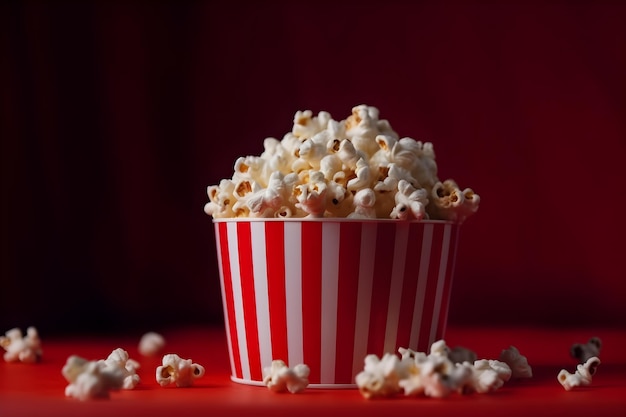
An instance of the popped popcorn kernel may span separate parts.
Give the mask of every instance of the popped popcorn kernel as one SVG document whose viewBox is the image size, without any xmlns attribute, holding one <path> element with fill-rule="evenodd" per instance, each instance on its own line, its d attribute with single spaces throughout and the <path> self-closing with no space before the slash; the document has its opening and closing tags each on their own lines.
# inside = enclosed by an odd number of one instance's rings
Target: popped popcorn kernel
<svg viewBox="0 0 626 417">
<path fill-rule="evenodd" d="M 557 376 L 559 382 L 568 392 L 576 387 L 591 385 L 592 378 L 601 362 L 598 357 L 590 357 L 585 363 L 577 365 L 577 368 L 574 374 L 569 373 L 566 369 L 562 369 Z"/>
<path fill-rule="evenodd" d="M 139 353 L 143 356 L 154 356 L 158 354 L 164 348 L 165 344 L 165 338 L 161 334 L 154 332 L 148 332 L 143 334 L 139 341 L 138 348 Z"/>
<path fill-rule="evenodd" d="M 42 355 L 41 341 L 37 329 L 32 326 L 28 327 L 24 336 L 20 328 L 14 328 L 7 331 L 4 336 L 0 336 L 0 345 L 5 351 L 3 357 L 6 362 L 14 362 L 33 363 L 37 362 L 41 359 Z"/>
<path fill-rule="evenodd" d="M 61 373 L 69 383 L 65 390 L 65 395 L 82 400 L 93 398 L 109 398 L 109 392 L 113 390 L 126 389 L 133 389 L 140 382 L 140 378 L 136 371 L 140 366 L 138 362 L 130 358 L 127 352 L 120 347 L 112 351 L 106 359 L 94 360 L 88 360 L 76 355 L 71 355 L 66 361 Z"/>
<path fill-rule="evenodd" d="M 156 381 L 163 387 L 172 384 L 176 384 L 177 387 L 186 387 L 191 386 L 196 379 L 202 377 L 205 372 L 205 368 L 199 364 L 193 363 L 191 359 L 183 359 L 176 354 L 165 354 L 162 359 L 162 365 L 157 367 L 156 372 Z"/>
<path fill-rule="evenodd" d="M 273 360 L 270 366 L 263 369 L 263 382 L 272 392 L 283 392 L 298 393 L 303 391 L 309 384 L 308 377 L 310 373 L 310 368 L 305 364 L 299 364 L 290 369 L 283 360 Z"/>
<path fill-rule="evenodd" d="M 513 378 L 532 378 L 532 369 L 528 362 L 526 357 L 520 354 L 519 350 L 515 346 L 510 346 L 509 348 L 502 350 L 502 351 L 499 357 L 500 361 L 505 362 L 511 369 Z"/>
</svg>

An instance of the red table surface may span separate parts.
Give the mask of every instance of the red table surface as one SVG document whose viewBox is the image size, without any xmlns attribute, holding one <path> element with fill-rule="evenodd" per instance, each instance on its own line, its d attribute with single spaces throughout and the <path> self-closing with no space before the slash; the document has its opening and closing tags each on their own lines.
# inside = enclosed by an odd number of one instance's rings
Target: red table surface
<svg viewBox="0 0 626 417">
<path fill-rule="evenodd" d="M 160 387 L 156 382 L 154 374 L 161 357 L 145 358 L 138 355 L 137 346 L 140 335 L 77 336 L 48 339 L 42 336 L 44 355 L 40 364 L 0 363 L 0 416 L 133 416 L 250 415 L 261 416 L 347 414 L 363 416 L 386 415 L 498 415 L 517 416 L 566 415 L 570 417 L 595 415 L 602 416 L 626 416 L 626 331 L 619 329 L 555 328 L 468 328 L 448 328 L 445 340 L 449 346 L 464 346 L 475 351 L 480 358 L 496 359 L 502 349 L 514 344 L 526 357 L 533 369 L 533 379 L 508 381 L 500 390 L 488 394 L 452 395 L 443 399 L 401 396 L 387 399 L 365 400 L 357 389 L 308 389 L 299 394 L 276 394 L 263 387 L 242 385 L 231 381 L 225 333 L 222 328 L 191 328 L 161 331 L 167 341 L 166 352 L 176 353 L 204 366 L 207 373 L 190 388 Z M 139 361 L 141 382 L 134 390 L 113 391 L 109 399 L 81 401 L 63 396 L 67 383 L 60 372 L 68 356 L 74 354 L 90 359 L 106 358 L 111 351 L 118 347 L 126 348 L 131 358 Z M 567 391 L 555 379 L 561 368 L 573 373 L 577 363 L 568 355 L 571 343 L 587 341 L 591 336 L 599 336 L 604 344 L 600 354 L 602 362 L 590 386 Z"/>
</svg>

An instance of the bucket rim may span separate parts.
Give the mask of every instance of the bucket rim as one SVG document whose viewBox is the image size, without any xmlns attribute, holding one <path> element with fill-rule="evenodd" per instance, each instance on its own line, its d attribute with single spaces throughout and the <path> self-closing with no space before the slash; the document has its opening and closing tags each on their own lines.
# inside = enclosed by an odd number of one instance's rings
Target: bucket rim
<svg viewBox="0 0 626 417">
<path fill-rule="evenodd" d="M 413 224 L 423 223 L 422 224 L 460 225 L 460 223 L 450 220 L 434 220 L 430 219 L 418 220 L 408 220 L 390 219 L 378 218 L 374 219 L 354 218 L 331 217 L 313 218 L 306 217 L 300 218 L 248 218 L 241 217 L 237 218 L 213 218 L 212 223 L 250 223 L 254 222 L 283 223 L 370 223 Z"/>
</svg>

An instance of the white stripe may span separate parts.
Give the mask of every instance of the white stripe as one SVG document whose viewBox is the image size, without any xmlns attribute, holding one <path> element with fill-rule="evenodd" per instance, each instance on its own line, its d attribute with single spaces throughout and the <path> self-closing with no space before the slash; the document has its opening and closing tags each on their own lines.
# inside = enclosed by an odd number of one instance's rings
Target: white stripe
<svg viewBox="0 0 626 417">
<path fill-rule="evenodd" d="M 403 283 L 409 228 L 407 223 L 401 222 L 396 225 L 396 232 L 394 250 L 394 254 L 392 270 L 387 319 L 385 332 L 384 353 L 396 353 L 396 342 L 399 316 L 400 312 L 400 305 L 402 294 Z"/>
<path fill-rule="evenodd" d="M 255 295 L 259 348 L 261 367 L 261 372 L 264 367 L 270 367 L 272 360 L 272 351 L 270 321 L 268 287 L 266 246 L 265 235 L 265 222 L 251 222 L 251 233 L 252 255 Z"/>
<path fill-rule="evenodd" d="M 364 223 L 362 227 L 359 266 L 359 276 L 356 312 L 356 322 L 354 339 L 353 362 L 353 376 L 364 369 L 364 359 L 367 354 L 367 348 L 369 332 L 369 326 L 373 280 L 375 252 L 376 248 L 377 224 Z"/>
<path fill-rule="evenodd" d="M 215 231 L 218 266 L 220 280 L 220 284 L 223 308 L 228 350 L 231 368 L 231 375 L 236 378 L 236 372 L 234 362 L 233 351 L 228 314 L 228 309 L 226 303 L 226 298 L 224 276 L 222 258 L 222 250 L 219 232 L 219 224 L 215 222 Z"/>
<path fill-rule="evenodd" d="M 302 282 L 301 239 L 301 223 L 291 222 L 285 222 L 284 227 L 284 248 L 285 270 L 286 316 L 288 354 L 288 365 L 291 366 L 298 364 L 304 363 L 303 346 L 303 323 L 302 300 Z"/>
<path fill-rule="evenodd" d="M 246 337 L 244 314 L 242 296 L 241 278 L 239 264 L 237 226 L 236 221 L 227 223 L 228 245 L 230 258 L 232 282 L 234 306 L 235 319 L 240 355 L 240 360 L 243 379 L 250 380 L 250 375 L 249 362 Z"/>
<path fill-rule="evenodd" d="M 444 232 L 439 267 L 439 271 L 435 299 L 434 308 L 429 338 L 429 345 L 435 342 L 437 326 L 439 320 L 442 300 L 443 291 L 447 269 L 451 231 L 451 225 L 447 223 L 444 227 Z"/>
<path fill-rule="evenodd" d="M 416 349 L 419 341 L 419 337 L 421 326 L 422 312 L 428 275 L 429 264 L 433 232 L 433 224 L 424 224 L 421 255 L 419 267 L 418 280 L 413 314 L 412 329 L 410 337 L 409 346 L 412 349 Z"/>
<path fill-rule="evenodd" d="M 339 243 L 340 225 L 337 223 L 324 223 L 322 226 L 322 260 L 321 305 L 321 358 L 320 383 L 335 383 L 335 363 L 337 320 L 338 282 L 339 256 Z"/>
</svg>

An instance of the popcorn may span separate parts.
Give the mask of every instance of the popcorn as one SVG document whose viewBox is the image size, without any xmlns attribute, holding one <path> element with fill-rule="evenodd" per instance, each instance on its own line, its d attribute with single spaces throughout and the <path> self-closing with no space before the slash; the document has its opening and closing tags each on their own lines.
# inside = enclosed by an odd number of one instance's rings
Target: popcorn
<svg viewBox="0 0 626 417">
<path fill-rule="evenodd" d="M 69 383 L 65 390 L 65 396 L 76 398 L 83 401 L 93 398 L 109 398 L 109 391 L 122 388 L 125 378 L 125 374 L 121 367 L 109 367 L 102 361 L 91 361 L 75 355 L 71 355 L 62 369 L 62 374 Z"/>
<path fill-rule="evenodd" d="M 254 217 L 305 218 L 341 217 L 364 218 L 387 218 L 403 220 L 442 219 L 460 223 L 477 211 L 481 198 L 470 188 L 461 189 L 451 178 L 441 182 L 437 176 L 437 167 L 432 143 L 417 141 L 408 137 L 399 137 L 387 120 L 380 119 L 378 109 L 367 105 L 354 106 L 350 116 L 340 121 L 334 120 L 328 112 L 320 111 L 316 117 L 310 110 L 296 112 L 291 131 L 286 133 L 281 140 L 270 137 L 263 141 L 264 149 L 260 156 L 247 156 L 236 159 L 232 178 L 221 180 L 219 184 L 207 187 L 209 202 L 205 204 L 204 211 L 215 218 Z"/>
<path fill-rule="evenodd" d="M 600 363 L 600 359 L 597 357 L 591 357 L 583 364 L 577 365 L 577 370 L 573 375 L 564 369 L 560 371 L 557 377 L 560 384 L 568 391 L 576 387 L 590 385 L 592 381 L 592 376 L 596 371 Z"/>
<path fill-rule="evenodd" d="M 278 392 L 284 392 L 288 391 L 292 393 L 298 393 L 302 391 L 308 386 L 309 382 L 308 378 L 310 371 L 309 367 L 304 364 L 299 364 L 290 369 L 283 360 L 273 360 L 270 366 L 264 368 L 263 373 L 264 373 L 263 382 L 271 391 Z"/>
<path fill-rule="evenodd" d="M 355 380 L 362 395 L 366 398 L 393 396 L 403 391 L 405 396 L 424 396 L 438 398 L 443 398 L 455 392 L 463 394 L 474 393 L 488 393 L 498 389 L 511 378 L 512 370 L 506 363 L 496 360 L 476 360 L 473 364 L 467 360 L 456 364 L 450 358 L 451 351 L 462 352 L 463 356 L 471 357 L 476 355 L 471 351 L 464 348 L 450 349 L 443 340 L 438 340 L 431 345 L 429 354 L 418 352 L 405 348 L 399 348 L 400 357 L 387 353 L 380 359 L 375 355 L 366 356 L 364 370 L 357 375 Z"/>
<path fill-rule="evenodd" d="M 126 389 L 132 389 L 140 382 L 140 378 L 136 371 L 140 366 L 138 362 L 132 359 L 130 359 L 128 354 L 124 349 L 118 348 L 111 352 L 111 354 L 104 360 L 99 361 L 104 364 L 105 370 L 119 370 L 119 373 L 123 376 L 123 380 L 121 388 Z"/>
<path fill-rule="evenodd" d="M 500 361 L 505 362 L 511 369 L 513 378 L 528 378 L 532 377 L 532 369 L 528 362 L 526 357 L 520 354 L 519 350 L 515 346 L 510 346 L 509 348 L 502 350 L 502 351 L 499 357 Z"/>
<path fill-rule="evenodd" d="M 471 387 L 478 393 L 484 393 L 494 391 L 500 388 L 504 383 L 510 379 L 512 372 L 506 363 L 495 360 L 490 360 L 482 359 L 474 362 L 473 370 L 474 370 Z"/>
<path fill-rule="evenodd" d="M 26 334 L 24 337 L 20 328 L 15 328 L 8 330 L 4 336 L 0 336 L 0 345 L 5 351 L 3 357 L 6 362 L 14 362 L 33 363 L 39 361 L 42 355 L 41 342 L 37 331 L 35 327 L 31 326 L 27 328 Z"/>
<path fill-rule="evenodd" d="M 141 338 L 139 343 L 138 348 L 139 353 L 143 356 L 153 356 L 157 354 L 164 348 L 165 344 L 165 340 L 163 336 L 158 333 L 154 332 L 146 332 Z"/>
<path fill-rule="evenodd" d="M 396 394 L 402 389 L 399 383 L 401 379 L 407 378 L 410 374 L 409 368 L 411 363 L 410 358 L 399 359 L 396 355 L 386 353 L 380 358 L 373 354 L 367 355 L 364 360 L 365 365 L 364 370 L 356 375 L 355 381 L 361 393 L 365 398 L 369 398 L 389 396 Z"/>
<path fill-rule="evenodd" d="M 586 344 L 576 343 L 571 346 L 570 353 L 573 358 L 577 359 L 580 363 L 584 363 L 592 357 L 599 357 L 600 350 L 602 346 L 601 340 L 597 337 L 591 337 Z"/>
<path fill-rule="evenodd" d="M 428 202 L 426 195 L 426 191 L 422 189 L 416 190 L 409 182 L 402 178 L 398 183 L 398 191 L 395 195 L 395 199 L 396 205 L 391 212 L 391 217 L 403 220 L 413 219 L 420 220 L 424 218 L 425 214 L 425 207 Z"/>
<path fill-rule="evenodd" d="M 176 354 L 165 354 L 162 359 L 162 366 L 158 366 L 156 370 L 156 381 L 163 387 L 173 383 L 175 383 L 177 387 L 187 387 L 192 385 L 195 379 L 202 377 L 204 375 L 205 371 L 204 367 L 196 363 L 192 363 L 192 359 L 183 359 Z"/>
<path fill-rule="evenodd" d="M 450 349 L 448 353 L 448 357 L 452 362 L 456 364 L 466 362 L 472 363 L 476 361 L 477 357 L 476 353 L 471 350 L 461 346 L 455 346 L 454 348 Z"/>
</svg>

